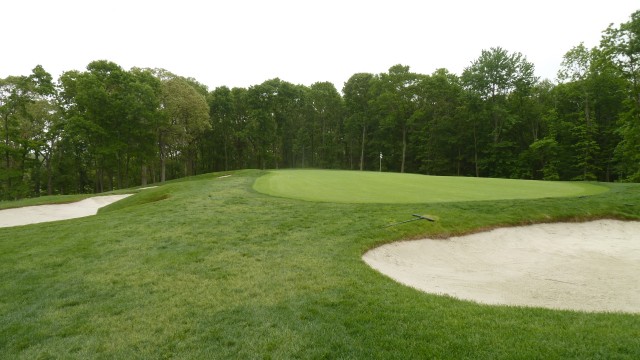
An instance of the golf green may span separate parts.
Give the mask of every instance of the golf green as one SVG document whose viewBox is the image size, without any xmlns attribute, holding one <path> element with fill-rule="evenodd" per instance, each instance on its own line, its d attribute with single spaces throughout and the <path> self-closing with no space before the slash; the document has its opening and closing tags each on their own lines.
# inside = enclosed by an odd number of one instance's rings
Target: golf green
<svg viewBox="0 0 640 360">
<path fill-rule="evenodd" d="M 563 182 L 486 178 L 432 176 L 413 174 L 326 170 L 276 170 L 258 178 L 253 186 L 256 191 L 274 196 L 319 202 L 356 203 L 415 203 L 515 199 L 528 199 L 552 197 L 574 197 L 598 194 L 608 191 L 607 187 L 591 183 L 577 182 Z"/>
</svg>

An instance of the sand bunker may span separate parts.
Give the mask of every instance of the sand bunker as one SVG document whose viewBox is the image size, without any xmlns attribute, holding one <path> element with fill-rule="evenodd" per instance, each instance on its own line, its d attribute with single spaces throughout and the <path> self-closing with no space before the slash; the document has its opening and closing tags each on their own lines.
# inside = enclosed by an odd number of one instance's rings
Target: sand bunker
<svg viewBox="0 0 640 360">
<path fill-rule="evenodd" d="M 640 313 L 640 222 L 629 222 L 609 220 L 600 220 L 586 223 L 557 223 L 498 229 L 482 233 L 442 240 L 423 240 L 398 242 L 385 245 L 367 252 L 362 259 L 375 269 L 401 283 L 430 293 L 445 294 L 458 298 L 488 304 L 513 305 L 589 311 L 623 312 Z"/>
<path fill-rule="evenodd" d="M 33 206 L 11 209 L 0 210 L 0 227 L 7 227 L 54 221 L 76 218 L 95 215 L 100 208 L 127 197 L 132 194 L 126 194 L 124 195 L 115 195 L 91 197 L 75 203 Z"/>
</svg>

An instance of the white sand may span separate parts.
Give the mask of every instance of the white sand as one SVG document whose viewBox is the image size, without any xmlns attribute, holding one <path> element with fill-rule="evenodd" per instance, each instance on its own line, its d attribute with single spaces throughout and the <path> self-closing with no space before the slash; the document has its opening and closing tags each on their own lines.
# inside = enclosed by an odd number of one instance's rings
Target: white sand
<svg viewBox="0 0 640 360">
<path fill-rule="evenodd" d="M 367 252 L 362 259 L 375 269 L 399 282 L 429 293 L 449 295 L 458 298 L 488 304 L 515 305 L 587 311 L 626 312 L 640 313 L 640 222 L 629 222 L 609 220 L 601 220 L 585 223 L 560 223 L 496 229 L 491 231 L 443 240 L 428 239 L 413 241 L 403 241 L 385 245 Z"/>
<path fill-rule="evenodd" d="M 100 208 L 127 197 L 132 194 L 126 194 L 124 195 L 119 195 L 99 196 L 88 198 L 78 202 L 65 204 L 45 205 L 34 206 L 11 209 L 0 210 L 0 227 L 7 227 L 70 219 L 95 215 Z"/>
</svg>

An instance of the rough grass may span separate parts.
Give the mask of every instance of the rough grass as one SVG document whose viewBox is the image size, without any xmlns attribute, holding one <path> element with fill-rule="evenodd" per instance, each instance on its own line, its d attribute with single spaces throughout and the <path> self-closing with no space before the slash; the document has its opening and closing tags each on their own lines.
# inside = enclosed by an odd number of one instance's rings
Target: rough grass
<svg viewBox="0 0 640 360">
<path fill-rule="evenodd" d="M 93 194 L 75 194 L 73 195 L 59 195 L 45 196 L 33 198 L 28 198 L 15 201 L 0 201 L 0 210 L 20 207 L 41 205 L 58 204 L 63 204 L 77 202 L 97 195 Z M 103 193 L 98 195 L 111 195 L 120 194 L 137 193 L 140 189 L 133 188 L 131 189 L 117 190 Z"/>
<path fill-rule="evenodd" d="M 39 205 L 56 204 L 61 204 L 75 202 L 80 201 L 89 197 L 94 196 L 89 194 L 80 194 L 76 195 L 62 195 L 48 196 L 36 198 L 32 198 L 24 199 L 16 201 L 0 201 L 0 210 L 5 209 L 22 207 L 29 206 Z"/>
<path fill-rule="evenodd" d="M 574 358 L 640 358 L 640 315 L 588 313 L 516 307 L 489 306 L 423 293 L 401 285 L 368 268 L 360 258 L 368 248 L 397 239 L 465 233 L 482 228 L 547 221 L 603 218 L 640 219 L 640 185 L 611 184 L 609 192 L 587 197 L 410 204 L 360 204 L 316 203 L 268 196 L 251 190 L 254 180 L 264 172 L 244 170 L 224 179 L 212 174 L 147 190 L 105 208 L 97 216 L 0 230 L 0 358 L 12 359 L 63 358 L 131 359 L 166 358 L 380 358 L 525 359 Z M 431 213 L 441 218 L 437 223 L 415 222 L 389 228 L 382 226 L 409 218 L 412 213 Z"/>
<path fill-rule="evenodd" d="M 608 191 L 606 187 L 594 184 L 581 182 L 561 182 L 462 177 L 429 176 L 413 174 L 320 170 L 278 170 L 258 179 L 253 187 L 258 191 L 270 195 L 317 202 L 362 203 L 413 203 L 518 199 L 531 199 L 551 197 L 571 197 L 592 195 Z"/>
</svg>

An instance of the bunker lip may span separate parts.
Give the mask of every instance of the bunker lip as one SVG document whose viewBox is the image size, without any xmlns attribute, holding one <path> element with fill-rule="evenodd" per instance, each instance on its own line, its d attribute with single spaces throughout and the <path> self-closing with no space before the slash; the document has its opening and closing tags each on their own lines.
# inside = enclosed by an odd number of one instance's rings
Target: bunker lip
<svg viewBox="0 0 640 360">
<path fill-rule="evenodd" d="M 485 304 L 537 307 L 592 312 L 615 312 L 640 313 L 640 222 L 612 220 L 599 220 L 581 223 L 550 223 L 499 229 L 441 240 L 429 239 L 396 242 L 378 247 L 364 254 L 363 259 L 371 267 L 401 283 L 429 293 L 444 295 Z"/>
<path fill-rule="evenodd" d="M 95 215 L 99 209 L 112 203 L 132 195 L 133 194 L 126 194 L 122 195 L 112 195 L 91 197 L 78 202 L 61 204 L 42 205 L 0 210 L 0 227 L 11 227 L 38 223 L 64 220 Z"/>
</svg>

